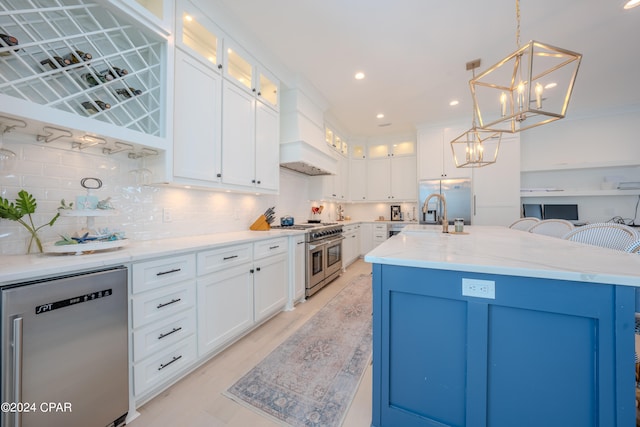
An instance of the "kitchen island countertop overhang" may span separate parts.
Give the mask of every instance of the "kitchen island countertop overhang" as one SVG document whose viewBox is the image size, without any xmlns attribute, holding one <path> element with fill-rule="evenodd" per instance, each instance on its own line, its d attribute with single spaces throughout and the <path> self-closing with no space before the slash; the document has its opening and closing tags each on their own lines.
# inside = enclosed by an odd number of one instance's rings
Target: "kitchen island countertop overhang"
<svg viewBox="0 0 640 427">
<path fill-rule="evenodd" d="M 497 226 L 466 226 L 465 234 L 443 233 L 440 226 L 428 225 L 408 225 L 403 233 L 391 238 L 367 254 L 364 260 L 370 263 L 447 270 L 564 280 L 584 282 L 605 283 L 640 287 L 640 256 L 613 250 Z"/>
</svg>

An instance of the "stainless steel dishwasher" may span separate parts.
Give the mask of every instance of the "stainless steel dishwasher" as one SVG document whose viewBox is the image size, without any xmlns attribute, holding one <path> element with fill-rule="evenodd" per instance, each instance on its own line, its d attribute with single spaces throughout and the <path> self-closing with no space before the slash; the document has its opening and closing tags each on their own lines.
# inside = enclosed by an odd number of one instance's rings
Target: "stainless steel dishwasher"
<svg viewBox="0 0 640 427">
<path fill-rule="evenodd" d="M 128 348 L 127 269 L 122 266 L 87 273 L 63 276 L 5 286 L 1 290 L 1 381 L 2 427 L 93 427 L 118 426 L 124 424 L 128 409 Z"/>
</svg>

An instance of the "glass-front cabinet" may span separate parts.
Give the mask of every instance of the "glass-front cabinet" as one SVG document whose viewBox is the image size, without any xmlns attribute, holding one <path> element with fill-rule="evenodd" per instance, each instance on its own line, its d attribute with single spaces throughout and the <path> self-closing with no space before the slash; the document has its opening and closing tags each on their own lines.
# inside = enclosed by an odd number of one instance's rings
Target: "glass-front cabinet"
<svg viewBox="0 0 640 427">
<path fill-rule="evenodd" d="M 278 80 L 265 70 L 258 68 L 258 89 L 257 95 L 265 104 L 277 110 L 279 109 L 279 87 Z"/>
<path fill-rule="evenodd" d="M 368 147 L 369 158 L 372 159 L 394 156 L 411 156 L 416 154 L 416 144 L 412 141 L 402 141 L 402 142 L 370 144 Z"/>
<path fill-rule="evenodd" d="M 216 68 L 219 69 L 222 63 L 220 54 L 222 41 L 219 30 L 211 21 L 192 7 L 188 10 L 185 9 L 177 13 L 176 22 L 178 36 L 176 42 L 178 46 L 189 52 L 199 54 Z"/>
<path fill-rule="evenodd" d="M 225 77 L 247 90 L 250 91 L 254 88 L 254 64 L 248 59 L 251 57 L 240 48 L 229 41 L 225 42 L 226 50 L 226 57 L 224 67 L 224 73 Z"/>
<path fill-rule="evenodd" d="M 255 95 L 257 99 L 275 110 L 279 110 L 279 84 L 278 80 L 252 58 L 252 56 L 230 40 L 225 40 L 224 76 L 228 80 L 241 87 L 242 89 Z"/>
</svg>

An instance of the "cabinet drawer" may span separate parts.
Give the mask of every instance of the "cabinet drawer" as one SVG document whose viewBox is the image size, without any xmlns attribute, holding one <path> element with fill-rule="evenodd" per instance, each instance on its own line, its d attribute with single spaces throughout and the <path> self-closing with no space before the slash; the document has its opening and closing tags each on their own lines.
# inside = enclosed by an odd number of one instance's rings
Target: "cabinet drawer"
<svg viewBox="0 0 640 427">
<path fill-rule="evenodd" d="M 180 256 L 138 263 L 134 263 L 132 269 L 132 290 L 134 294 L 174 283 L 195 277 L 195 254 L 188 254 Z"/>
<path fill-rule="evenodd" d="M 134 364 L 134 394 L 138 396 L 167 380 L 189 366 L 196 358 L 196 336 L 194 335 L 176 343 L 165 350 L 156 354 L 140 363 Z"/>
<path fill-rule="evenodd" d="M 386 232 L 384 233 L 378 233 L 374 232 L 373 236 L 373 240 L 376 242 L 381 242 L 387 240 L 388 236 Z"/>
<path fill-rule="evenodd" d="M 243 264 L 251 262 L 251 244 L 245 244 L 241 245 L 236 245 L 197 253 L 197 273 L 199 277 L 213 272 Z"/>
<path fill-rule="evenodd" d="M 140 327 L 152 322 L 159 321 L 188 308 L 195 306 L 195 279 L 192 280 L 145 293 L 133 296 L 132 301 L 132 324 L 134 328 Z"/>
<path fill-rule="evenodd" d="M 196 329 L 196 316 L 195 309 L 189 309 L 175 315 L 157 322 L 148 325 L 133 332 L 133 348 L 134 362 L 138 362 L 148 356 L 159 352 L 171 345 L 195 333 Z"/>
<path fill-rule="evenodd" d="M 373 228 L 374 232 L 380 231 L 386 233 L 388 228 L 387 224 L 374 224 Z"/>
<path fill-rule="evenodd" d="M 288 246 L 287 238 L 279 238 L 275 239 L 257 242 L 254 245 L 254 259 L 259 259 L 270 256 L 287 252 Z"/>
<path fill-rule="evenodd" d="M 360 224 L 352 224 L 348 225 L 344 225 L 343 228 L 343 233 L 355 232 L 356 231 L 360 228 Z"/>
</svg>

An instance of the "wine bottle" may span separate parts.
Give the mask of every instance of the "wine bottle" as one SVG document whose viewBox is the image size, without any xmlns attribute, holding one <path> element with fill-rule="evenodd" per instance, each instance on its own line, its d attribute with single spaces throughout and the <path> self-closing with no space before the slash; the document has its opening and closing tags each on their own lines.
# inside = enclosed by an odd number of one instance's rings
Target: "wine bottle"
<svg viewBox="0 0 640 427">
<path fill-rule="evenodd" d="M 88 61 L 92 59 L 92 55 L 91 53 L 87 53 L 79 50 L 75 50 L 75 52 L 72 52 L 66 55 L 65 56 L 64 58 L 69 60 L 72 64 L 78 63 L 82 61 Z"/>
<path fill-rule="evenodd" d="M 112 69 L 108 69 L 101 71 L 101 74 L 105 76 L 110 76 L 112 80 L 113 79 L 118 77 L 122 77 L 128 74 L 128 72 L 126 69 L 122 69 L 117 67 L 111 67 L 115 73 L 115 76 L 114 73 L 110 70 Z"/>
<path fill-rule="evenodd" d="M 0 37 L 5 45 L 10 46 L 14 46 L 18 45 L 18 39 L 12 36 L 4 34 L 0 34 Z M 0 55 L 4 56 L 8 56 L 12 52 L 9 51 L 0 53 Z M 12 51 L 16 52 L 20 50 L 19 49 L 15 49 Z M 2 46 L 0 45 L 0 47 L 4 47 Z"/>
<path fill-rule="evenodd" d="M 127 88 L 129 89 L 123 88 L 116 89 L 116 93 L 126 98 L 130 98 L 132 94 L 136 96 L 140 95 L 142 94 L 142 90 L 137 89 L 130 87 Z"/>
<path fill-rule="evenodd" d="M 112 67 L 114 71 L 118 74 L 118 76 L 122 77 L 128 74 L 129 73 L 128 70 L 119 68 L 117 67 Z"/>
<path fill-rule="evenodd" d="M 106 74 L 100 73 L 94 71 L 93 73 L 85 73 L 80 76 L 91 86 L 97 86 L 101 83 L 105 83 L 114 79 L 113 75 L 110 73 Z M 96 80 L 96 76 L 97 78 L 99 80 Z"/>
<path fill-rule="evenodd" d="M 67 59 L 57 56 L 52 56 L 53 60 L 50 58 L 45 59 L 40 62 L 41 65 L 48 65 L 53 69 L 57 69 L 59 65 L 59 67 L 65 67 L 71 64 L 71 61 Z"/>
<path fill-rule="evenodd" d="M 93 102 L 87 101 L 83 102 L 82 105 L 90 114 L 95 114 L 99 112 L 100 111 L 96 108 L 96 104 L 101 110 L 106 110 L 111 108 L 111 105 L 100 100 L 94 100 Z"/>
</svg>

